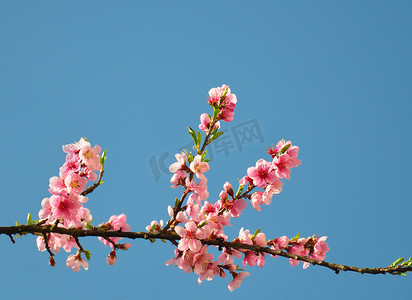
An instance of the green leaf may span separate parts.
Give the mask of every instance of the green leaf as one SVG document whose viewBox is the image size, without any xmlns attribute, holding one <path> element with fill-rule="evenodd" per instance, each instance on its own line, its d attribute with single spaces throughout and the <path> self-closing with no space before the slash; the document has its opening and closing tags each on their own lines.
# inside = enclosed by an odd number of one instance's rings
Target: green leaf
<svg viewBox="0 0 412 300">
<path fill-rule="evenodd" d="M 199 145 L 198 144 L 197 136 L 194 130 L 190 127 L 188 127 L 189 131 L 190 136 L 191 135 L 195 145 Z"/>
<path fill-rule="evenodd" d="M 244 271 L 244 269 L 239 267 L 239 265 L 236 266 L 236 271 Z"/>
<path fill-rule="evenodd" d="M 289 240 L 291 241 L 295 241 L 299 239 L 300 237 L 300 232 L 298 232 L 298 234 L 294 237 L 291 239 Z"/>
<path fill-rule="evenodd" d="M 202 138 L 202 134 L 199 130 L 198 133 L 198 137 L 197 138 L 198 144 L 196 144 L 196 146 L 200 146 L 200 145 Z"/>
<path fill-rule="evenodd" d="M 281 155 L 285 153 L 289 148 L 291 145 L 292 144 L 288 144 L 282 148 L 279 152 L 279 155 Z"/>
<path fill-rule="evenodd" d="M 17 220 L 16 222 L 16 226 L 20 226 L 21 225 Z"/>
<path fill-rule="evenodd" d="M 167 243 L 166 240 L 162 239 L 160 239 L 162 242 Z"/>
<path fill-rule="evenodd" d="M 221 132 L 218 132 L 211 136 L 210 140 L 209 138 L 209 143 L 213 141 L 214 140 L 215 140 L 219 137 L 225 133 L 223 131 L 219 131 Z"/>
<path fill-rule="evenodd" d="M 244 185 L 239 185 L 238 191 L 236 193 L 236 197 L 241 194 L 244 188 Z"/>
<path fill-rule="evenodd" d="M 27 218 L 27 225 L 30 225 L 32 221 L 32 218 L 31 213 L 28 213 Z"/>
<path fill-rule="evenodd" d="M 107 151 L 107 149 L 105 149 L 102 154 L 100 158 L 100 163 L 103 167 L 104 166 L 107 156 L 106 157 Z"/>
<path fill-rule="evenodd" d="M 225 97 L 227 95 L 229 87 L 227 85 L 227 88 L 226 86 L 224 90 L 221 98 Z"/>
<path fill-rule="evenodd" d="M 399 258 L 394 262 L 391 264 L 391 267 L 394 267 L 399 264 L 403 262 L 404 258 L 405 257 L 400 257 L 402 258 Z"/>
<path fill-rule="evenodd" d="M 175 205 L 173 206 L 177 207 L 179 204 L 180 201 L 177 197 L 175 200 Z"/>
<path fill-rule="evenodd" d="M 214 128 L 211 133 L 211 135 L 213 135 L 220 129 L 218 127 L 214 127 Z"/>
<path fill-rule="evenodd" d="M 189 166 L 190 164 L 194 159 L 194 157 L 191 153 L 190 151 L 190 154 L 188 156 L 188 162 Z"/>
<path fill-rule="evenodd" d="M 258 228 L 255 232 L 251 238 L 252 241 L 257 235 L 258 234 L 261 232 L 261 228 Z"/>
<path fill-rule="evenodd" d="M 84 253 L 86 257 L 87 260 L 90 260 L 91 256 L 91 252 L 89 250 L 85 250 Z"/>
<path fill-rule="evenodd" d="M 153 244 L 156 240 L 157 239 L 151 238 L 149 239 L 151 244 Z"/>
<path fill-rule="evenodd" d="M 149 232 L 152 232 L 156 229 L 157 225 L 158 224 L 154 224 L 151 228 Z"/>
<path fill-rule="evenodd" d="M 189 155 L 186 149 L 183 149 L 183 150 L 186 155 L 186 156 L 190 156 Z"/>
<path fill-rule="evenodd" d="M 205 161 L 205 157 L 207 152 L 206 150 L 202 153 L 201 160 L 201 161 Z"/>
<path fill-rule="evenodd" d="M 212 120 L 215 121 L 213 120 L 217 120 L 217 117 L 220 111 L 219 109 L 214 107 L 213 116 Z"/>
<path fill-rule="evenodd" d="M 204 221 L 197 226 L 200 228 L 204 226 L 208 224 L 206 223 L 208 222 Z"/>
</svg>

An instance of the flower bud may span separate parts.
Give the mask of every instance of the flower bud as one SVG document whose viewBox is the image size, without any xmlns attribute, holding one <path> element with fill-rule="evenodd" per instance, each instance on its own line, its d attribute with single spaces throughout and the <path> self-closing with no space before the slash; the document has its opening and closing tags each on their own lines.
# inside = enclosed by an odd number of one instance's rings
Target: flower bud
<svg viewBox="0 0 412 300">
<path fill-rule="evenodd" d="M 224 187 L 225 191 L 232 197 L 234 196 L 234 194 L 232 186 L 229 182 L 226 182 L 223 187 Z"/>
<path fill-rule="evenodd" d="M 114 250 L 112 250 L 106 259 L 107 263 L 110 265 L 114 265 L 116 261 L 117 257 L 116 256 L 116 251 Z"/>
</svg>

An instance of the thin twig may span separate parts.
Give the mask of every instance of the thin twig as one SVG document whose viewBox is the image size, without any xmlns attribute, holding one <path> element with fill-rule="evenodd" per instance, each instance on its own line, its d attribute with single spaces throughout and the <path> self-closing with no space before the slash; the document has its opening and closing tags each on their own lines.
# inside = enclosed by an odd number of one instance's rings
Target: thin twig
<svg viewBox="0 0 412 300">
<path fill-rule="evenodd" d="M 85 189 L 81 194 L 82 196 L 86 196 L 87 194 L 91 193 L 101 184 L 101 180 L 104 173 L 104 167 L 103 165 L 101 171 L 100 169 L 98 180 L 91 186 Z"/>
</svg>

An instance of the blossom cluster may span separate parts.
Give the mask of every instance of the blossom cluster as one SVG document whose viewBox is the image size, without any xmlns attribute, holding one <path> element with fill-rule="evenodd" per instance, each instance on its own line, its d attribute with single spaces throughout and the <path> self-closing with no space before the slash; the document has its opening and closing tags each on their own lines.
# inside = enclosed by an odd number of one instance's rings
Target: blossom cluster
<svg viewBox="0 0 412 300">
<path fill-rule="evenodd" d="M 100 155 L 101 147 L 97 145 L 93 147 L 87 140 L 81 138 L 78 142 L 63 146 L 63 151 L 67 153 L 65 162 L 59 171 L 59 176 L 51 177 L 49 181 L 49 191 L 52 195 L 48 198 L 44 198 L 41 203 L 42 207 L 38 214 L 43 225 L 51 225 L 66 228 L 86 229 L 91 227 L 92 217 L 89 210 L 82 205 L 89 200 L 84 195 L 85 188 L 88 180 L 95 181 L 98 177 L 95 171 L 101 171 L 103 166 Z M 74 255 L 70 255 L 66 261 L 66 266 L 71 268 L 75 271 L 79 271 L 81 267 L 88 270 L 88 262 L 81 257 L 81 253 L 85 253 L 88 260 L 90 253 L 82 248 L 78 240 L 68 235 L 56 233 L 49 234 L 37 237 L 37 244 L 39 251 L 43 251 L 48 250 L 50 254 L 50 264 L 54 266 L 55 262 L 51 253 L 58 253 L 61 247 L 68 253 L 74 247 L 80 250 Z M 119 216 L 112 216 L 108 223 L 103 224 L 98 227 L 107 230 L 120 230 L 127 231 L 131 229 L 126 223 L 126 216 L 122 214 Z M 126 248 L 131 246 L 127 244 L 121 246 L 116 245 L 118 238 L 101 239 L 106 245 L 115 246 Z M 114 249 L 106 260 L 110 264 L 114 264 L 115 260 L 115 254 Z"/>
<path fill-rule="evenodd" d="M 282 190 L 283 183 L 280 179 L 290 179 L 291 169 L 302 163 L 298 158 L 299 147 L 295 146 L 289 141 L 282 140 L 267 150 L 270 160 L 259 159 L 254 167 L 247 168 L 247 175 L 240 179 L 238 191 L 235 193 L 232 186 L 229 182 L 225 183 L 217 201 L 213 203 L 208 201 L 209 193 L 205 174 L 209 169 L 205 148 L 209 143 L 221 135 L 219 120 L 228 122 L 232 121 L 237 100 L 236 96 L 232 94 L 228 86 L 224 85 L 222 87 L 214 88 L 209 91 L 208 103 L 213 107 L 213 117 L 205 113 L 201 115 L 199 129 L 205 132 L 206 136 L 201 147 L 202 134 L 189 130 L 195 144 L 196 153 L 192 155 L 186 151 L 176 154 L 176 162 L 170 165 L 169 170 L 173 175 L 170 181 L 173 189 L 182 186 L 183 192 L 182 198 L 176 200 L 174 207 L 169 206 L 168 211 L 170 219 L 166 226 L 162 229 L 163 222 L 154 221 L 145 228 L 150 232 L 161 230 L 170 230 L 180 236 L 180 240 L 174 252 L 175 256 L 166 262 L 166 265 L 174 265 L 188 273 L 193 272 L 198 275 L 199 284 L 205 279 L 209 281 L 216 276 L 225 277 L 228 271 L 234 279 L 228 285 L 230 292 L 240 286 L 244 278 L 250 274 L 237 266 L 234 262 L 234 258 L 243 258 L 243 267 L 256 265 L 263 267 L 265 263 L 265 253 L 250 251 L 244 249 L 222 248 L 219 256 L 215 259 L 214 255 L 209 252 L 209 248 L 201 240 L 218 240 L 227 241 L 228 237 L 224 234 L 224 226 L 230 226 L 231 218 L 238 218 L 249 201 L 254 209 L 260 211 L 262 204 L 269 205 L 274 195 L 279 194 Z M 253 234 L 242 228 L 237 238 L 233 242 L 270 248 L 301 256 L 306 256 L 318 260 L 323 260 L 326 253 L 329 249 L 325 241 L 326 237 L 319 238 L 315 236 L 304 239 L 296 237 L 291 239 L 284 237 L 267 240 L 265 234 L 258 230 Z M 292 266 L 299 263 L 291 258 L 290 262 Z M 305 262 L 304 269 L 309 266 Z"/>
<path fill-rule="evenodd" d="M 206 175 L 210 168 L 206 147 L 224 133 L 220 129 L 220 121 L 232 122 L 237 102 L 237 98 L 226 84 L 209 90 L 208 101 L 214 112 L 210 115 L 206 113 L 201 114 L 197 133 L 189 126 L 189 133 L 194 140 L 193 152 L 185 150 L 175 155 L 176 161 L 170 165 L 169 170 L 173 175 L 170 180 L 171 188 L 182 188 L 183 192 L 180 198 L 176 198 L 174 205 L 168 207 L 169 222 L 153 221 L 145 228 L 149 232 L 159 232 L 176 238 L 170 240 L 177 246 L 174 252 L 174 257 L 167 261 L 165 265 L 174 265 L 188 273 L 193 272 L 198 275 L 198 283 L 211 280 L 217 276 L 225 278 L 228 273 L 233 277 L 228 286 L 230 292 L 240 286 L 242 282 L 250 273 L 245 270 L 247 266 L 264 266 L 267 257 L 276 254 L 288 256 L 291 267 L 299 264 L 300 257 L 306 257 L 314 260 L 323 261 L 329 248 L 326 242 L 327 236 L 302 238 L 298 235 L 292 238 L 284 237 L 269 239 L 258 229 L 252 234 L 248 229 L 241 228 L 238 235 L 229 246 L 208 246 L 217 242 L 229 242 L 224 230 L 225 226 L 231 226 L 232 218 L 239 218 L 248 205 L 261 212 L 261 205 L 270 205 L 274 196 L 281 193 L 284 179 L 290 180 L 291 170 L 302 163 L 298 158 L 299 147 L 283 139 L 266 151 L 269 156 L 258 160 L 255 165 L 248 168 L 242 178 L 238 180 L 236 193 L 231 183 L 225 182 L 215 202 L 209 199 L 208 180 Z M 95 229 L 107 232 L 130 231 L 130 227 L 126 222 L 126 215 L 113 215 L 107 222 L 95 227 L 91 224 L 92 218 L 90 211 L 82 205 L 88 201 L 87 194 L 100 184 L 104 169 L 105 151 L 101 154 L 101 147 L 93 146 L 84 138 L 77 142 L 63 146 L 63 150 L 66 154 L 66 159 L 57 176 L 50 178 L 49 185 L 50 197 L 43 199 L 39 213 L 40 221 L 37 225 L 81 230 Z M 69 253 L 73 247 L 78 249 L 76 254 L 69 255 L 65 265 L 73 270 L 88 269 L 89 251 L 84 249 L 76 236 L 52 232 L 38 235 L 37 242 L 39 251 L 49 251 L 50 265 L 56 265 L 53 256 L 62 248 Z M 112 249 L 106 260 L 109 265 L 116 264 L 116 250 L 127 250 L 131 244 L 119 244 L 120 237 L 106 237 L 98 236 L 99 240 Z M 150 236 L 145 234 L 152 242 L 161 235 L 154 234 Z M 220 253 L 216 256 L 209 251 L 217 247 Z M 86 190 L 87 181 L 97 181 Z M 242 268 L 234 262 L 241 258 Z M 310 264 L 304 261 L 303 268 L 306 269 Z M 267 253 L 268 248 L 275 252 Z M 262 251 L 261 246 L 267 249 Z"/>
</svg>

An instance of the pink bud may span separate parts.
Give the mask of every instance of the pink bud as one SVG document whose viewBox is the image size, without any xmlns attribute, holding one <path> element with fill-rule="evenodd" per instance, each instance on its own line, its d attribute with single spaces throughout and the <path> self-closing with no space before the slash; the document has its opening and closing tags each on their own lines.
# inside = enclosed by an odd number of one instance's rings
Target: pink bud
<svg viewBox="0 0 412 300">
<path fill-rule="evenodd" d="M 49 265 L 53 267 L 56 265 L 54 258 L 51 256 L 49 258 Z"/>
<path fill-rule="evenodd" d="M 229 182 L 226 182 L 223 187 L 224 187 L 225 191 L 232 197 L 234 196 L 234 194 L 232 186 Z"/>
<path fill-rule="evenodd" d="M 117 259 L 115 250 L 112 250 L 106 259 L 107 263 L 110 265 L 114 265 L 116 261 L 116 259 Z"/>
<path fill-rule="evenodd" d="M 131 244 L 130 243 L 127 243 L 123 244 L 118 244 L 119 249 L 124 250 L 128 250 L 131 246 Z"/>
</svg>

